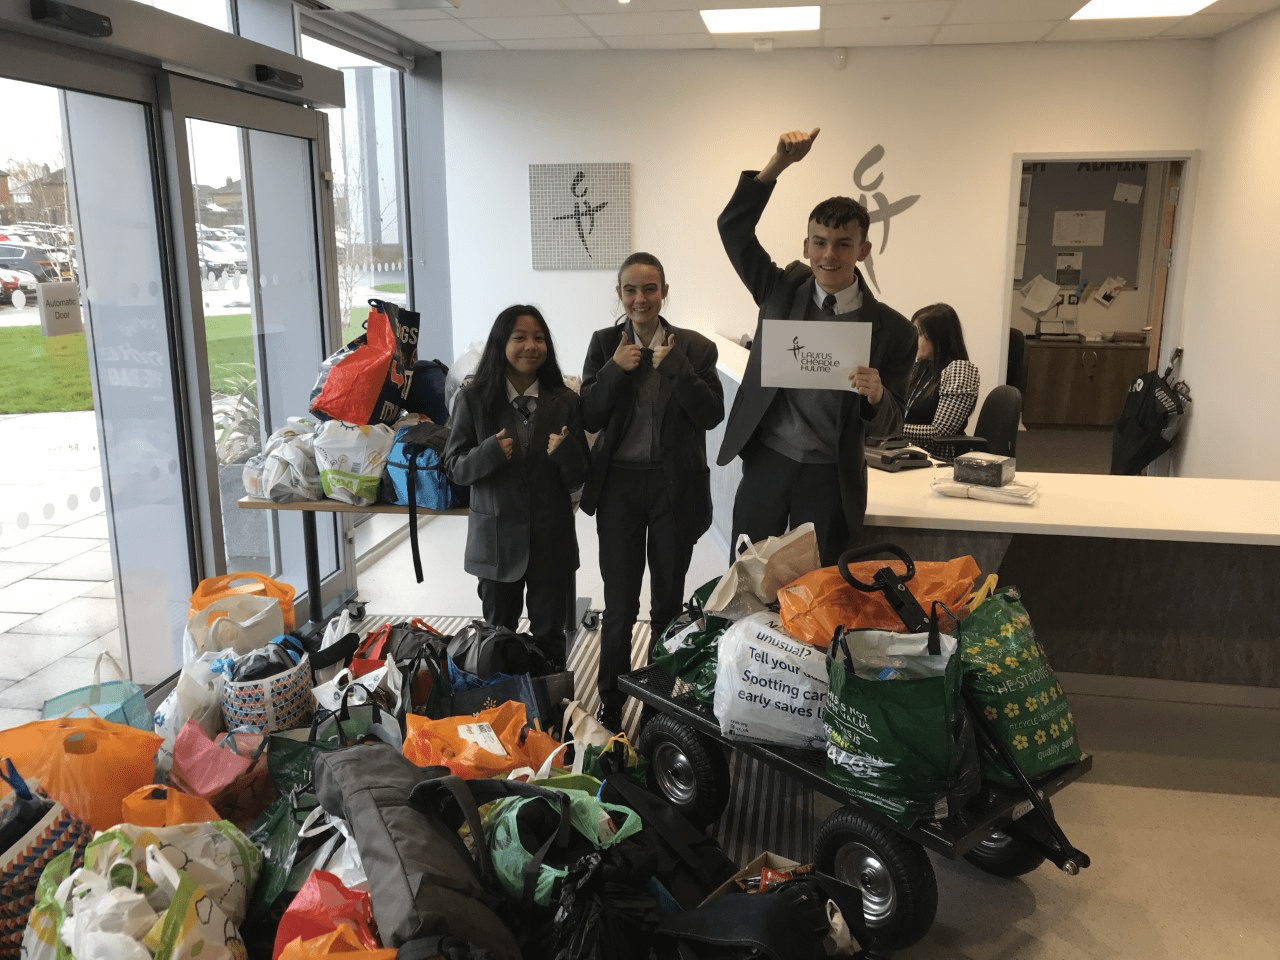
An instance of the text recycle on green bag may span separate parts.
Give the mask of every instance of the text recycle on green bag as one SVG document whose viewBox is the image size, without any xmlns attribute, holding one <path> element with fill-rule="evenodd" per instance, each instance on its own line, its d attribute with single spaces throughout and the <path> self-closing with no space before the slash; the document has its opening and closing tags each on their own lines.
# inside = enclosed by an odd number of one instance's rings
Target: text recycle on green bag
<svg viewBox="0 0 1280 960">
<path fill-rule="evenodd" d="M 965 683 L 982 706 L 983 712 L 1009 747 L 1023 772 L 1033 778 L 1065 764 L 1080 762 L 1081 753 L 1073 717 L 1061 687 L 1032 628 L 1029 617 L 1016 586 L 996 590 L 962 622 L 958 631 Z M 1017 781 L 999 760 L 983 753 L 983 775 L 988 779 L 1009 785 Z"/>
<path fill-rule="evenodd" d="M 962 668 L 954 637 L 939 636 L 937 653 L 928 652 L 928 634 L 903 634 L 869 629 L 836 636 L 828 652 L 829 692 L 823 717 L 829 741 L 827 771 L 833 782 L 852 795 L 902 823 L 946 818 L 980 790 L 980 766 L 972 722 L 961 701 Z M 886 657 L 905 678 L 873 679 L 882 668 L 876 664 Z"/>
</svg>

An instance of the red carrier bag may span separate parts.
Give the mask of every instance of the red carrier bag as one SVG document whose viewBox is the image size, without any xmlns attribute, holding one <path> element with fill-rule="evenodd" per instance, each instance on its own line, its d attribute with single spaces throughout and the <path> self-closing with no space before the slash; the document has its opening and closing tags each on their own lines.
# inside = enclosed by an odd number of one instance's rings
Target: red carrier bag
<svg viewBox="0 0 1280 960">
<path fill-rule="evenodd" d="M 369 300 L 371 309 L 365 324 L 366 331 L 324 361 L 311 395 L 310 411 L 322 419 L 335 419 L 357 424 L 391 424 L 399 419 L 403 411 L 416 358 L 416 345 L 420 318 L 417 313 L 380 300 Z"/>
</svg>

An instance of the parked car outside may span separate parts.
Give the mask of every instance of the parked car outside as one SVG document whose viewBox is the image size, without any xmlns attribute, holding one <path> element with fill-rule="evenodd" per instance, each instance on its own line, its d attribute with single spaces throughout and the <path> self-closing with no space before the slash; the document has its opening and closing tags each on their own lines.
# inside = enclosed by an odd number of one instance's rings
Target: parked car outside
<svg viewBox="0 0 1280 960">
<path fill-rule="evenodd" d="M 32 274 L 40 282 L 61 280 L 62 275 L 58 259 L 47 248 L 28 244 L 5 242 L 0 242 L 0 268 L 11 270 L 22 270 Z"/>
<path fill-rule="evenodd" d="M 223 272 L 231 270 L 241 273 L 247 273 L 247 257 L 244 251 L 239 250 L 229 242 L 223 241 L 208 241 L 200 243 L 200 254 L 211 266 L 216 263 L 221 264 Z"/>
<path fill-rule="evenodd" d="M 21 292 L 26 304 L 30 305 L 34 304 L 37 294 L 37 281 L 34 275 L 26 271 L 18 270 L 0 269 L 0 304 L 13 304 L 13 292 Z"/>
</svg>

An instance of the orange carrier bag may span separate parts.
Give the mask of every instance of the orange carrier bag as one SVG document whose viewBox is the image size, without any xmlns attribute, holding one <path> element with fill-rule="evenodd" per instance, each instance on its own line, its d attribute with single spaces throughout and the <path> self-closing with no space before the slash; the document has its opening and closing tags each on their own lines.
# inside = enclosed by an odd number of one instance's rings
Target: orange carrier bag
<svg viewBox="0 0 1280 960">
<path fill-rule="evenodd" d="M 782 626 L 791 636 L 812 645 L 827 649 L 838 625 L 849 629 L 878 629 L 904 633 L 904 625 L 881 591 L 865 592 L 856 589 L 846 582 L 837 566 L 822 568 L 801 576 L 777 592 Z M 966 605 L 981 572 L 972 555 L 946 561 L 915 561 L 915 575 L 910 582 L 911 593 L 923 609 L 929 610 L 936 599 L 952 610 L 962 610 Z M 855 579 L 869 583 L 877 571 L 887 566 L 899 573 L 905 573 L 905 564 L 895 560 L 870 560 L 850 563 L 846 566 Z"/>
<path fill-rule="evenodd" d="M 246 594 L 275 598 L 279 603 L 283 614 L 285 631 L 292 631 L 295 627 L 294 605 L 295 588 L 289 584 L 278 581 L 264 574 L 255 572 L 242 572 L 207 578 L 201 581 L 191 596 L 188 617 L 227 597 Z"/>
<path fill-rule="evenodd" d="M 480 711 L 473 716 L 455 716 L 434 720 L 414 714 L 406 715 L 406 734 L 402 752 L 407 759 L 419 766 L 447 766 L 452 773 L 465 779 L 499 777 L 523 767 L 539 769 L 561 744 L 554 737 L 527 725 L 526 705 L 517 701 L 508 701 L 496 707 Z"/>
</svg>

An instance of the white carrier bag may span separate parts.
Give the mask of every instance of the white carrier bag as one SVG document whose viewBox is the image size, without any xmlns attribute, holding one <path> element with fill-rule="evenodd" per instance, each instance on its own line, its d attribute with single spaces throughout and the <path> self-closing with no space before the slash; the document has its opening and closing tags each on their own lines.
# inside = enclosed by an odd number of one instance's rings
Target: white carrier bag
<svg viewBox="0 0 1280 960">
<path fill-rule="evenodd" d="M 810 749 L 825 749 L 827 740 L 821 714 L 829 690 L 824 651 L 802 643 L 785 632 L 776 613 L 765 611 L 748 615 L 735 622 L 720 636 L 713 707 L 723 735 L 728 738 Z"/>
</svg>

